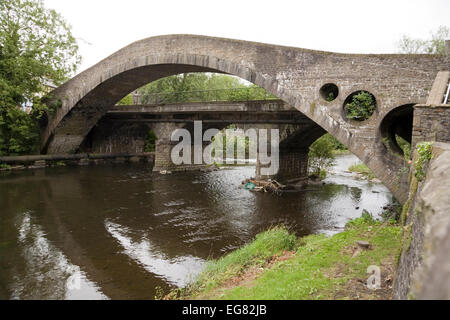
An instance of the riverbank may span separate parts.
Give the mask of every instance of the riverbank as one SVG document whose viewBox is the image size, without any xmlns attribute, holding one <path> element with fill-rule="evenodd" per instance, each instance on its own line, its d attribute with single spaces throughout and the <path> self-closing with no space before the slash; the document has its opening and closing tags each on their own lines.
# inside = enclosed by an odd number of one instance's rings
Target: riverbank
<svg viewBox="0 0 450 320">
<path fill-rule="evenodd" d="M 256 236 L 254 241 L 217 260 L 208 262 L 204 270 L 193 283 L 182 289 L 178 289 L 165 296 L 165 299 L 273 299 L 277 300 L 284 299 L 390 299 L 392 294 L 392 283 L 397 261 L 401 248 L 402 228 L 393 221 L 382 223 L 366 215 L 348 222 L 344 231 L 330 237 L 320 234 L 297 238 L 284 227 L 275 227 Z M 369 276 L 366 269 L 373 264 L 381 269 L 381 288 L 377 290 L 369 290 L 365 284 Z M 365 242 L 369 243 L 369 248 L 365 248 Z"/>
<path fill-rule="evenodd" d="M 362 163 L 358 163 L 350 166 L 348 169 L 350 172 L 358 174 L 359 177 L 365 179 L 369 180 L 369 181 L 374 179 L 376 178 L 372 171 L 366 165 Z"/>
<path fill-rule="evenodd" d="M 50 155 L 39 155 L 17 156 L 0 156 L 0 171 L 17 171 L 29 169 L 41 169 L 51 167 L 63 167 L 67 165 L 72 166 L 83 166 L 91 164 L 120 163 L 153 163 L 155 156 L 153 151 L 148 153 L 132 154 L 118 154 L 104 153 L 102 154 L 96 153 L 62 154 Z"/>
</svg>

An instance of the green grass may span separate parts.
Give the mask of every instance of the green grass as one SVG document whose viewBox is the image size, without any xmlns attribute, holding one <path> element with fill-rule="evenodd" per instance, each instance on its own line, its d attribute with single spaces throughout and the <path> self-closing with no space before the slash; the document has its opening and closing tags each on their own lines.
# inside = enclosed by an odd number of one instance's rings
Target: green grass
<svg viewBox="0 0 450 320">
<path fill-rule="evenodd" d="M 9 170 L 11 170 L 11 166 L 7 164 L 2 164 L 4 163 L 0 164 L 0 169 Z"/>
<path fill-rule="evenodd" d="M 362 163 L 358 163 L 360 164 L 355 164 L 351 165 L 348 169 L 349 171 L 358 173 L 362 175 L 368 179 L 369 180 L 370 180 L 376 177 L 375 176 L 371 170 L 364 164 Z"/>
<path fill-rule="evenodd" d="M 327 171 L 325 170 L 320 170 L 319 173 L 315 172 L 311 173 L 309 176 L 310 179 L 324 180 L 325 179 L 327 175 Z"/>
<path fill-rule="evenodd" d="M 340 155 L 347 155 L 352 153 L 347 149 L 335 149 L 332 151 L 333 155 L 337 156 Z"/>
<path fill-rule="evenodd" d="M 347 298 L 354 294 L 354 290 L 347 287 L 350 279 L 367 279 L 366 271 L 369 265 L 383 266 L 395 263 L 395 258 L 401 249 L 402 231 L 400 226 L 389 223 L 384 225 L 370 218 L 357 218 L 348 224 L 345 231 L 330 237 L 323 235 L 311 235 L 298 240 L 283 227 L 274 228 L 257 236 L 255 241 L 243 247 L 216 261 L 211 261 L 195 282 L 184 290 L 185 294 L 182 298 L 195 299 L 251 299 L 331 299 L 337 295 L 341 298 Z M 230 279 L 237 276 L 243 275 L 254 266 L 258 266 L 264 270 L 248 281 L 239 282 L 235 285 L 230 285 Z M 357 240 L 366 240 L 372 245 L 372 250 L 363 250 L 353 258 L 355 244 Z M 281 256 L 285 250 L 294 250 L 293 254 L 286 259 L 273 260 L 272 264 L 266 263 L 275 256 Z"/>
<path fill-rule="evenodd" d="M 190 293 L 191 295 L 201 292 L 204 294 L 216 288 L 228 280 L 241 274 L 246 270 L 252 267 L 258 267 L 262 266 L 275 255 L 280 255 L 283 251 L 296 249 L 297 244 L 297 240 L 295 236 L 288 231 L 286 227 L 282 226 L 277 226 L 257 235 L 252 242 L 236 250 L 217 260 L 213 260 L 208 262 L 204 270 L 190 286 L 177 292 L 172 292 L 171 295 L 174 295 Z"/>
</svg>

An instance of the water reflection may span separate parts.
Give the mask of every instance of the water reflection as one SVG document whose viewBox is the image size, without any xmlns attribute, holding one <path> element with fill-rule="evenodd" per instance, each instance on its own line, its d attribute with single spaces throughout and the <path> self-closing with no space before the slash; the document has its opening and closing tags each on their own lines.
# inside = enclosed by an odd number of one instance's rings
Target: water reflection
<svg viewBox="0 0 450 320">
<path fill-rule="evenodd" d="M 325 180 L 326 185 L 313 186 L 307 191 L 279 195 L 255 193 L 239 188 L 242 180 L 254 175 L 254 167 L 241 167 L 205 173 L 194 172 L 169 175 L 153 174 L 150 168 L 142 165 L 130 166 L 125 165 L 73 168 L 62 168 L 14 173 L 0 179 L 0 299 L 17 298 L 67 299 L 76 298 L 99 299 L 153 299 L 156 287 L 167 290 L 184 284 L 202 268 L 206 259 L 216 258 L 249 241 L 258 233 L 273 225 L 283 223 L 291 227 L 299 236 L 320 232 L 331 234 L 340 231 L 349 219 L 360 216 L 363 208 L 377 216 L 382 212 L 382 207 L 391 201 L 391 195 L 383 185 L 354 180 L 345 170 L 358 159 L 346 156 L 339 159 L 333 174 Z M 72 290 L 74 282 L 80 289 Z"/>
<path fill-rule="evenodd" d="M 183 286 L 195 277 L 201 270 L 204 265 L 205 261 L 201 259 L 191 256 L 185 256 L 174 259 L 168 259 L 164 253 L 158 252 L 155 248 L 145 236 L 138 242 L 133 241 L 128 235 L 129 229 L 120 225 L 105 220 L 105 227 L 108 231 L 119 243 L 123 248 L 125 253 L 135 261 L 143 266 L 148 272 L 161 277 L 166 281 L 171 284 L 179 287 Z"/>
<path fill-rule="evenodd" d="M 81 271 L 79 267 L 70 263 L 66 256 L 49 242 L 40 226 L 34 222 L 30 212 L 25 212 L 22 217 L 18 217 L 18 245 L 17 249 L 20 253 L 22 260 L 20 265 L 13 265 L 13 277 L 14 285 L 11 289 L 10 299 L 104 299 L 106 298 L 98 289 L 97 285 L 87 279 L 85 273 Z"/>
</svg>

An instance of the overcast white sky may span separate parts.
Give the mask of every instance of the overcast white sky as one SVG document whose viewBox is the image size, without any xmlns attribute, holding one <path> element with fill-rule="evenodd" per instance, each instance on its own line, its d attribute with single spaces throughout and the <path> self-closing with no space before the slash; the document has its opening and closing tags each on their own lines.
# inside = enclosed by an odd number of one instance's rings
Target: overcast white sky
<svg viewBox="0 0 450 320">
<path fill-rule="evenodd" d="M 299 0 L 295 1 L 279 0 L 221 0 L 178 0 L 44 0 L 46 6 L 60 12 L 72 26 L 74 35 L 79 38 L 80 52 L 83 57 L 83 63 L 78 71 L 82 71 L 123 47 L 133 42 L 147 37 L 168 34 L 189 33 L 261 42 L 320 50 L 350 53 L 389 53 L 396 52 L 396 41 L 404 34 L 419 38 L 427 38 L 431 30 L 435 30 L 440 25 L 450 26 L 450 0 L 380 0 L 374 1 L 352 0 Z"/>
</svg>

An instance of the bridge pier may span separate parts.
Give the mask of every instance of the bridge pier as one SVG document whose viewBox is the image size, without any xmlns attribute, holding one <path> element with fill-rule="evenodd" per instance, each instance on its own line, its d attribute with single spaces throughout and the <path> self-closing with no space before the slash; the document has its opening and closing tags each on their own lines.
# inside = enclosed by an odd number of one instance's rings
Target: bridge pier
<svg viewBox="0 0 450 320">
<path fill-rule="evenodd" d="M 271 144 L 275 142 L 272 138 L 268 139 L 267 152 L 272 161 L 276 161 L 276 165 L 278 169 L 275 174 L 264 174 L 262 168 L 268 168 L 272 164 L 262 164 L 266 161 L 261 161 L 261 156 L 264 160 L 264 154 L 265 150 L 261 153 L 258 146 L 256 169 L 256 179 L 262 180 L 275 179 L 280 182 L 285 183 L 299 182 L 308 178 L 308 159 L 309 145 L 318 137 L 316 133 L 316 128 L 319 128 L 319 132 L 322 132 L 320 128 L 314 124 L 302 124 L 292 125 L 290 124 L 266 125 L 261 128 L 268 129 L 268 135 L 271 129 L 279 129 L 279 145 L 278 150 L 272 150 L 278 152 L 278 158 L 271 157 L 270 152 L 272 151 Z"/>
<path fill-rule="evenodd" d="M 279 171 L 277 175 L 277 179 L 283 182 L 296 182 L 308 179 L 308 149 L 301 149 L 282 148 L 280 151 L 279 167 Z"/>
<path fill-rule="evenodd" d="M 284 183 L 291 182 L 297 182 L 308 179 L 308 149 L 281 148 L 279 151 L 278 170 L 277 173 L 269 175 L 262 173 L 261 169 L 270 167 L 266 164 L 262 164 L 260 160 L 260 155 L 258 151 L 258 155 L 256 165 L 256 179 L 260 180 L 275 179 L 280 182 Z"/>
<path fill-rule="evenodd" d="M 191 163 L 187 163 L 177 164 L 173 163 L 171 156 L 172 150 L 179 142 L 162 139 L 158 139 L 158 140 L 155 146 L 155 160 L 153 170 L 157 172 L 164 171 L 180 172 L 181 171 L 191 171 L 200 170 L 206 168 L 208 165 L 204 163 L 202 164 L 194 164 L 194 145 L 191 145 Z"/>
<path fill-rule="evenodd" d="M 190 150 L 191 154 L 191 159 L 190 163 L 175 164 L 172 160 L 172 149 L 179 144 L 179 141 L 171 141 L 171 137 L 173 132 L 178 129 L 185 128 L 187 123 L 175 123 L 165 122 L 163 123 L 154 123 L 151 127 L 157 137 L 157 140 L 155 146 L 155 160 L 153 170 L 158 172 L 163 171 L 189 171 L 200 170 L 208 166 L 205 164 L 195 164 L 193 138 L 191 142 Z M 203 142 L 203 148 L 208 144 Z M 193 131 L 190 137 L 194 137 Z"/>
</svg>

